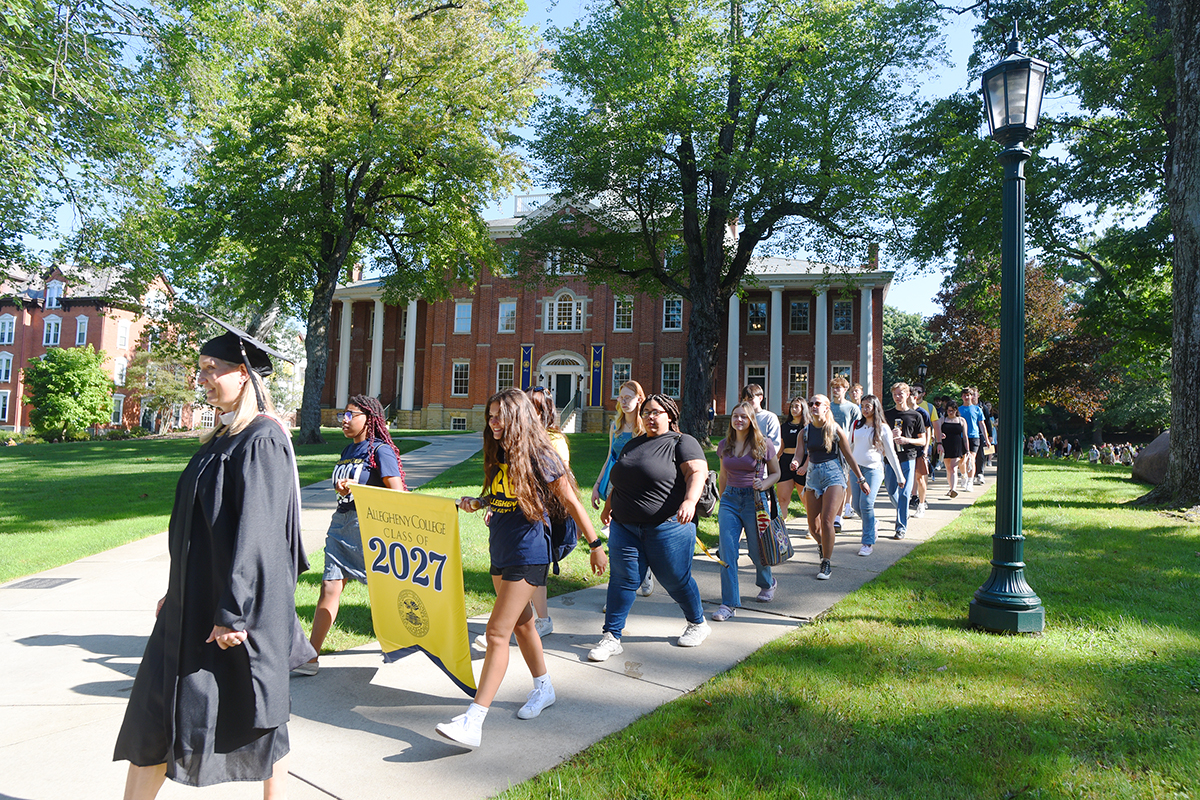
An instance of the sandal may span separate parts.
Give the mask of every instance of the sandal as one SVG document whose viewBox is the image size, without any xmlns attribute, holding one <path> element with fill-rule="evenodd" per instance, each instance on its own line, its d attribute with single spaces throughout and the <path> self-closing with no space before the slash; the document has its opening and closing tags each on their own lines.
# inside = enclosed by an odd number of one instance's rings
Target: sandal
<svg viewBox="0 0 1200 800">
<path fill-rule="evenodd" d="M 726 621 L 735 615 L 735 609 L 723 604 L 712 614 L 712 620 L 718 622 Z"/>
</svg>

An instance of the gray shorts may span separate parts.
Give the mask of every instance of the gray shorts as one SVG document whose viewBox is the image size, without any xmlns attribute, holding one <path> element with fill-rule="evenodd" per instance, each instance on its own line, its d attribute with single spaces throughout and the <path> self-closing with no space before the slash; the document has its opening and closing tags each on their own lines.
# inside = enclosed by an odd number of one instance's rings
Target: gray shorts
<svg viewBox="0 0 1200 800">
<path fill-rule="evenodd" d="M 358 518 L 355 511 L 339 512 L 334 511 L 327 533 L 324 554 L 325 559 L 323 580 L 328 581 L 349 579 L 366 584 L 365 564 Z"/>
</svg>

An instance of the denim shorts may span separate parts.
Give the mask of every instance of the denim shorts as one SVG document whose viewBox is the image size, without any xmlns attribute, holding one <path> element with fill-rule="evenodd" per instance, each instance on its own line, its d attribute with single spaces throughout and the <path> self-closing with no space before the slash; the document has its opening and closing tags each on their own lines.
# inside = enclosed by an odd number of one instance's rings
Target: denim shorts
<svg viewBox="0 0 1200 800">
<path fill-rule="evenodd" d="M 811 490 L 819 497 L 828 489 L 835 486 L 846 487 L 846 479 L 839 458 L 815 464 L 810 461 L 805 484 L 806 490 Z"/>
<path fill-rule="evenodd" d="M 358 517 L 355 511 L 338 512 L 334 511 L 327 533 L 324 552 L 325 564 L 323 576 L 324 581 L 347 580 L 355 580 L 366 584 L 364 556 Z"/>
</svg>

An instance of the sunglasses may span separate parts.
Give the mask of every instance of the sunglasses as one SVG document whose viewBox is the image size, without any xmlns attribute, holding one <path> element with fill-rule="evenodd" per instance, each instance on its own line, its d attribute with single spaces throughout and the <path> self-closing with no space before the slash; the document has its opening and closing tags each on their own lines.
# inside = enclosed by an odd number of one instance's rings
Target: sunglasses
<svg viewBox="0 0 1200 800">
<path fill-rule="evenodd" d="M 348 422 L 352 421 L 353 417 L 359 415 L 365 415 L 365 412 L 356 412 L 347 410 L 339 415 L 339 419 L 340 419 L 344 422 Z"/>
</svg>

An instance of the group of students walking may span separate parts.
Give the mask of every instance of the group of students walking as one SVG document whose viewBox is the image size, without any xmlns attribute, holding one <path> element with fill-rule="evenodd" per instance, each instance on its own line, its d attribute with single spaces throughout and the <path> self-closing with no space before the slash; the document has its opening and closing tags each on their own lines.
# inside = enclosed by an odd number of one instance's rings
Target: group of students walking
<svg viewBox="0 0 1200 800">
<path fill-rule="evenodd" d="M 166 779 L 201 786 L 231 781 L 262 780 L 265 798 L 282 798 L 286 791 L 288 674 L 316 675 L 320 649 L 335 620 L 345 583 L 367 577 L 352 487 L 364 484 L 406 490 L 404 472 L 378 400 L 357 394 L 338 417 L 349 443 L 333 469 L 338 503 L 327 533 L 323 582 L 310 636 L 304 637 L 294 608 L 295 579 L 308 565 L 299 534 L 299 484 L 290 442 L 263 383 L 276 352 L 234 327 L 201 347 L 199 384 L 222 414 L 181 476 L 170 527 L 171 578 L 135 682 L 113 757 L 130 762 L 126 798 L 152 798 Z M 593 485 L 591 500 L 607 532 L 607 554 L 583 504 L 552 400 L 543 388 L 502 390 L 488 400 L 481 494 L 459 498 L 461 512 L 485 514 L 495 604 L 480 643 L 486 650 L 475 697 L 462 714 L 436 726 L 437 734 L 468 747 L 480 746 L 484 721 L 507 670 L 512 636 L 535 684 L 516 716 L 533 719 L 556 700 L 540 638 L 554 629 L 545 600 L 555 526 L 573 525 L 586 546 L 592 572 L 609 575 L 600 639 L 586 656 L 597 663 L 623 652 L 622 635 L 636 596 L 650 593 L 654 579 L 679 606 L 685 623 L 676 645 L 698 647 L 711 633 L 692 571 L 697 509 L 710 470 L 702 446 L 680 430 L 677 402 L 629 381 L 620 387 L 605 466 Z M 869 555 L 875 538 L 875 496 L 882 480 L 897 508 L 896 539 L 904 536 L 915 461 L 930 441 L 928 415 L 916 409 L 906 383 L 891 387 L 896 408 L 885 412 L 876 396 L 858 396 L 838 377 L 829 395 L 793 399 L 784 420 L 762 409 L 762 388 L 747 385 L 719 447 L 721 603 L 711 619 L 726 622 L 742 606 L 736 562 L 743 533 L 755 568 L 756 602 L 772 602 L 779 584 L 757 552 L 756 507 L 774 489 L 786 516 L 792 494 L 800 488 L 811 535 L 820 545 L 819 579 L 830 579 L 835 532 L 851 509 L 863 518 L 863 555 Z M 936 440 L 949 466 L 971 442 L 970 431 L 946 443 L 944 423 Z"/>
</svg>

